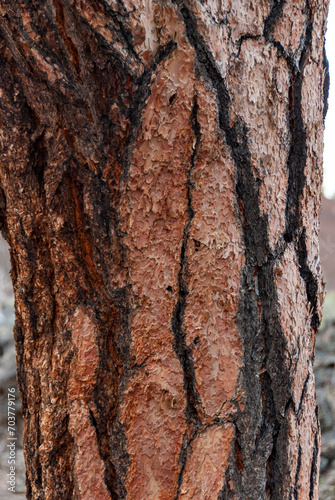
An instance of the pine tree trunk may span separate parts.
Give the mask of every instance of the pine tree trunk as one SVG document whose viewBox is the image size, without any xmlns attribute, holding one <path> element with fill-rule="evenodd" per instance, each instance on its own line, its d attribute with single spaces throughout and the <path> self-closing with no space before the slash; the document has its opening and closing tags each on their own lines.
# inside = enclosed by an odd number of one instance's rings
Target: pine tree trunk
<svg viewBox="0 0 335 500">
<path fill-rule="evenodd" d="M 327 74 L 323 45 L 328 1 L 315 0 L 256 0 L 188 1 L 172 0 L 0 0 L 1 228 L 10 246 L 16 306 L 15 333 L 19 382 L 25 426 L 24 438 L 28 499 L 126 499 L 131 500 L 318 499 L 320 439 L 313 374 L 314 342 L 323 303 L 323 284 L 318 251 L 318 222 L 322 175 L 322 142 Z"/>
</svg>

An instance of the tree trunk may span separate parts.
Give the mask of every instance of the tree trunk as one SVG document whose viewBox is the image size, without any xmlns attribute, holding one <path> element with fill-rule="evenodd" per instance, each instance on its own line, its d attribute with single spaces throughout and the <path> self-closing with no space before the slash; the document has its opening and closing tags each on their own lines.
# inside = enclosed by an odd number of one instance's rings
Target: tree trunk
<svg viewBox="0 0 335 500">
<path fill-rule="evenodd" d="M 10 246 L 16 309 L 15 333 L 19 382 L 25 426 L 24 440 L 28 499 L 126 499 L 133 500 L 318 499 L 320 436 L 313 377 L 314 339 L 320 320 L 323 298 L 323 284 L 318 251 L 318 219 L 322 178 L 323 120 L 328 79 L 323 46 L 328 1 L 315 0 L 225 0 L 221 1 L 179 0 L 0 0 L 0 112 L 2 149 L 0 202 L 2 231 Z"/>
</svg>

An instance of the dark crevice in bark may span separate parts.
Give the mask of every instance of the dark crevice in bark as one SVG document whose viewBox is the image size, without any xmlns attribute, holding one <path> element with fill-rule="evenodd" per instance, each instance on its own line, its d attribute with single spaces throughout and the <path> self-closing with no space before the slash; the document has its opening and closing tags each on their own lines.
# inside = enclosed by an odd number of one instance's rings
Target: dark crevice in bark
<svg viewBox="0 0 335 500">
<path fill-rule="evenodd" d="M 299 268 L 300 274 L 304 281 L 306 286 L 307 298 L 310 304 L 310 309 L 312 314 L 311 321 L 311 327 L 317 330 L 321 322 L 319 315 L 317 311 L 318 301 L 317 297 L 318 291 L 318 285 L 317 280 L 313 273 L 310 269 L 307 263 L 306 235 L 304 227 L 303 233 L 300 237 L 298 241 L 298 256 Z"/>
<path fill-rule="evenodd" d="M 238 488 L 232 489 L 232 485 L 237 483 L 235 481 L 238 476 L 236 469 L 233 465 L 229 464 L 226 470 L 224 481 L 224 483 L 218 495 L 218 500 L 235 500 L 236 498 L 235 493 L 236 489 L 238 491 L 242 491 Z"/>
<path fill-rule="evenodd" d="M 304 383 L 298 408 L 296 414 L 297 417 L 299 418 L 301 410 L 303 409 L 303 403 L 305 398 L 309 380 L 310 379 L 310 375 L 309 372 Z"/>
<path fill-rule="evenodd" d="M 37 183 L 42 194 L 44 195 L 44 171 L 47 165 L 48 159 L 48 152 L 45 143 L 44 132 L 42 132 L 34 141 L 31 145 L 30 155 L 31 161 L 31 166 L 35 174 Z"/>
<path fill-rule="evenodd" d="M 183 481 L 185 468 L 186 466 L 188 453 L 191 453 L 191 447 L 189 443 L 187 428 L 186 430 L 183 437 L 183 441 L 180 452 L 178 462 L 180 465 L 180 469 L 178 477 L 176 494 L 174 498 L 174 500 L 178 500 L 180 493 L 181 488 Z"/>
<path fill-rule="evenodd" d="M 2 187 L 0 185 L 0 230 L 2 235 L 8 243 L 9 237 L 6 214 L 6 208 L 7 204 L 6 197 L 5 193 Z"/>
<path fill-rule="evenodd" d="M 299 496 L 299 486 L 298 486 L 300 475 L 301 468 L 302 448 L 300 444 L 299 443 L 298 452 L 297 466 L 296 470 L 294 488 L 294 499 L 297 500 L 298 500 Z"/>
<path fill-rule="evenodd" d="M 127 496 L 127 492 L 125 486 L 126 478 L 129 466 L 130 466 L 130 459 L 127 450 L 127 446 L 126 433 L 123 424 L 118 420 L 116 420 L 113 425 L 111 430 L 109 439 L 110 443 L 110 463 L 112 464 L 111 473 L 115 473 L 114 488 L 117 495 L 117 500 L 124 500 Z"/>
<path fill-rule="evenodd" d="M 325 121 L 328 108 L 329 87 L 330 85 L 329 65 L 325 48 L 325 44 L 324 43 L 323 52 L 323 67 L 324 73 L 323 94 L 323 120 Z"/>
<path fill-rule="evenodd" d="M 284 414 L 285 418 L 287 416 L 289 411 L 290 411 L 292 408 L 294 412 L 295 410 L 295 406 L 294 401 L 292 397 L 290 397 L 285 407 Z"/>
<path fill-rule="evenodd" d="M 291 143 L 288 160 L 288 179 L 286 213 L 286 224 L 284 236 L 285 242 L 290 243 L 296 240 L 296 250 L 299 263 L 299 271 L 301 276 L 305 283 L 307 296 L 312 312 L 311 324 L 312 328 L 318 328 L 320 320 L 317 310 L 317 303 L 318 285 L 317 280 L 310 268 L 307 261 L 306 234 L 305 228 L 303 228 L 303 232 L 299 234 L 301 220 L 301 210 L 300 203 L 306 181 L 305 169 L 307 160 L 307 134 L 304 125 L 302 107 L 302 97 L 303 73 L 304 68 L 312 41 L 312 32 L 313 26 L 311 22 L 307 26 L 303 51 L 300 60 L 299 69 L 292 68 L 292 82 L 290 88 L 290 109 Z"/>
<path fill-rule="evenodd" d="M 141 125 L 143 109 L 150 94 L 153 81 L 153 76 L 159 64 L 170 56 L 177 47 L 176 43 L 171 40 L 167 44 L 159 47 L 149 68 L 144 71 L 143 75 L 134 81 L 134 93 L 131 106 L 128 111 L 128 116 L 130 127 L 128 138 L 124 149 L 126 153 L 122 160 L 123 177 L 127 178 L 130 165 L 133 148 Z"/>
<path fill-rule="evenodd" d="M 302 95 L 303 73 L 304 64 L 307 56 L 306 48 L 301 58 L 299 70 L 293 68 L 292 80 L 289 93 L 290 107 L 291 142 L 288 160 L 288 183 L 287 190 L 286 221 L 286 226 L 284 236 L 285 241 L 289 243 L 293 241 L 299 228 L 300 214 L 300 200 L 306 180 L 305 173 L 305 168 L 307 157 L 307 136 L 303 121 L 302 110 Z M 308 31 L 309 35 L 309 42 L 311 35 L 311 27 Z"/>
<path fill-rule="evenodd" d="M 126 498 L 125 480 L 130 462 L 127 448 L 126 435 L 122 424 L 119 420 L 119 405 L 122 400 L 123 394 L 131 373 L 129 348 L 130 344 L 130 334 L 129 317 L 130 313 L 129 298 L 129 290 L 125 289 L 115 290 L 112 296 L 113 308 L 117 312 L 105 310 L 105 317 L 100 317 L 99 309 L 95 308 L 96 315 L 101 332 L 99 349 L 100 359 L 100 368 L 94 393 L 94 400 L 97 411 L 97 438 L 100 455 L 105 464 L 106 469 L 105 478 L 106 485 L 113 499 L 122 500 Z M 106 359 L 103 353 L 107 352 L 110 359 Z M 114 360 L 119 359 L 119 368 Z M 111 400 L 111 390 L 115 401 Z"/>
<path fill-rule="evenodd" d="M 130 30 L 126 29 L 125 24 L 124 26 L 124 21 L 127 16 L 127 12 L 126 8 L 121 4 L 123 3 L 118 2 L 122 10 L 121 15 L 113 10 L 109 2 L 105 0 L 101 0 L 97 1 L 94 2 L 100 7 L 102 5 L 106 13 L 108 13 L 112 19 L 114 23 L 116 28 L 118 28 L 118 33 L 120 38 L 124 41 L 127 48 L 130 53 L 140 62 L 141 61 L 135 49 L 133 42 L 133 36 Z"/>
<path fill-rule="evenodd" d="M 93 413 L 91 409 L 89 409 L 89 417 L 91 424 L 94 429 L 97 435 L 98 431 L 98 425 Z"/>
<path fill-rule="evenodd" d="M 190 161 L 190 166 L 186 172 L 187 210 L 187 221 L 184 229 L 180 261 L 180 268 L 178 278 L 178 300 L 173 312 L 171 326 L 174 336 L 174 349 L 177 355 L 183 370 L 184 382 L 184 388 L 186 396 L 186 406 L 187 428 L 184 435 L 183 442 L 179 457 L 179 462 L 181 465 L 178 481 L 176 499 L 178 498 L 183 479 L 183 475 L 187 459 L 187 449 L 189 445 L 188 436 L 191 428 L 195 433 L 201 424 L 201 417 L 199 414 L 202 406 L 201 399 L 196 387 L 196 379 L 191 348 L 186 345 L 186 333 L 183 326 L 184 316 L 187 303 L 187 297 L 189 292 L 187 280 L 188 272 L 188 267 L 187 250 L 190 237 L 190 228 L 195 214 L 192 205 L 192 193 L 193 185 L 191 177 L 195 164 L 195 160 L 201 140 L 201 132 L 200 125 L 197 118 L 198 106 L 196 97 L 195 95 L 190 118 L 193 132 L 195 139 L 195 143 Z"/>
<path fill-rule="evenodd" d="M 228 461 L 228 465 L 225 474 L 223 485 L 218 495 L 218 500 L 235 500 L 238 493 L 242 491 L 242 485 L 241 481 L 242 475 L 244 471 L 243 456 L 243 452 L 240 441 L 241 437 L 238 427 L 235 422 L 235 438 L 234 445 L 231 451 Z"/>
<path fill-rule="evenodd" d="M 67 197 L 69 201 L 69 209 L 71 206 L 72 212 L 71 223 L 75 229 L 77 248 L 76 247 L 78 261 L 81 263 L 86 276 L 87 287 L 92 290 L 92 296 L 97 295 L 93 292 L 98 285 L 101 291 L 106 289 L 101 271 L 97 266 L 95 260 L 95 254 L 92 242 L 92 235 L 87 229 L 88 225 L 84 205 L 84 184 L 80 181 L 79 170 L 84 167 L 73 161 L 71 163 L 71 170 L 65 173 L 64 177 L 68 186 L 67 193 Z"/>
<path fill-rule="evenodd" d="M 238 53 L 238 58 L 240 55 L 240 53 L 243 42 L 247 41 L 248 40 L 257 40 L 261 39 L 261 35 L 255 35 L 247 33 L 248 34 L 244 34 L 237 40 L 236 44 L 237 44 L 239 48 Z"/>
<path fill-rule="evenodd" d="M 255 444 L 255 449 L 259 450 L 264 447 L 264 454 L 268 453 L 269 455 L 271 449 L 272 443 L 272 439 L 274 428 L 276 421 L 276 416 L 274 396 L 272 390 L 272 385 L 270 377 L 267 372 L 264 372 L 261 384 L 261 393 L 263 398 L 262 403 L 262 413 L 260 418 L 256 435 Z"/>
<path fill-rule="evenodd" d="M 268 498 L 282 500 L 282 498 L 278 495 L 276 498 L 275 494 L 278 487 L 278 483 L 276 482 L 278 479 L 274 473 L 276 469 L 278 457 L 277 444 L 280 432 L 280 426 L 277 422 L 273 431 L 273 443 L 270 455 L 268 457 L 266 463 L 266 477 L 265 492 Z M 282 478 L 279 479 L 282 480 Z"/>
<path fill-rule="evenodd" d="M 69 54 L 71 59 L 72 67 L 74 68 L 78 78 L 81 82 L 81 73 L 79 53 L 77 48 L 70 37 L 69 37 L 67 33 L 67 29 L 65 23 L 65 18 L 63 5 L 61 0 L 52 0 L 56 10 L 57 25 L 60 37 L 61 37 Z"/>
<path fill-rule="evenodd" d="M 231 466 L 233 465 L 228 465 L 227 469 L 225 474 L 224 483 L 218 495 L 218 500 L 235 500 L 236 496 L 235 495 L 235 490 L 238 488 L 232 489 L 231 486 L 233 484 L 235 484 L 235 479 L 237 476 L 237 472 L 235 471 L 236 467 Z"/>
<path fill-rule="evenodd" d="M 264 23 L 264 27 L 263 34 L 264 38 L 268 41 L 272 38 L 275 28 L 281 18 L 283 13 L 283 9 L 287 1 L 288 0 L 274 0 L 273 5 L 269 14 Z"/>
<path fill-rule="evenodd" d="M 91 409 L 89 409 L 89 417 L 91 424 L 95 431 L 98 445 L 100 458 L 103 460 L 105 467 L 104 478 L 104 482 L 111 499 L 114 500 L 119 500 L 119 497 L 115 491 L 113 487 L 115 483 L 115 473 L 114 469 L 113 464 L 110 464 L 108 459 L 102 451 L 101 434 L 101 429 L 99 429 L 99 425 Z M 107 429 L 102 429 L 102 432 L 107 432 Z"/>
<path fill-rule="evenodd" d="M 309 500 L 314 500 L 315 498 L 314 493 L 317 486 L 318 480 L 318 459 L 320 451 L 319 440 L 319 436 L 320 430 L 319 423 L 314 438 L 314 442 L 312 459 L 310 475 L 310 483 Z M 316 418 L 317 422 L 319 422 L 318 414 L 317 408 L 316 410 Z"/>
<path fill-rule="evenodd" d="M 19 322 L 19 316 L 18 311 L 15 310 L 14 338 L 16 346 L 17 368 L 17 377 L 21 400 L 21 411 L 23 416 L 26 417 L 28 408 L 27 395 L 27 384 L 25 367 L 24 358 L 24 338 L 23 331 Z"/>
<path fill-rule="evenodd" d="M 94 400 L 97 412 L 96 424 L 97 439 L 100 456 L 105 465 L 105 483 L 113 500 L 121 500 L 126 498 L 125 481 L 129 460 L 124 429 L 118 420 L 118 411 L 123 392 L 130 375 L 130 359 L 129 348 L 130 342 L 129 319 L 129 293 L 125 290 L 114 293 L 110 309 L 106 309 L 103 314 L 98 305 L 95 312 L 100 331 L 99 344 L 100 367 L 94 392 Z M 122 365 L 122 376 L 117 372 Z M 116 333 L 115 325 L 119 325 Z"/>
</svg>

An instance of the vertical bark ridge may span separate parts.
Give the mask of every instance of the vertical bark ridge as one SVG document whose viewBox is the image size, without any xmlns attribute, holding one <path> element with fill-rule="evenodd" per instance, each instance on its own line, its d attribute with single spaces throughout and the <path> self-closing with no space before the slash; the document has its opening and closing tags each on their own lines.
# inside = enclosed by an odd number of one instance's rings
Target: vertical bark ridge
<svg viewBox="0 0 335 500">
<path fill-rule="evenodd" d="M 292 68 L 292 81 L 290 89 L 291 109 L 290 121 L 291 129 L 291 143 L 288 161 L 288 179 L 286 213 L 286 226 L 284 237 L 286 242 L 296 241 L 296 250 L 299 263 L 300 274 L 305 283 L 307 296 L 312 312 L 311 325 L 313 329 L 318 328 L 320 320 L 317 310 L 318 283 L 316 278 L 307 263 L 306 234 L 306 229 L 301 227 L 300 221 L 301 217 L 301 199 L 306 181 L 305 169 L 307 158 L 307 136 L 302 114 L 302 94 L 303 72 L 309 52 L 312 41 L 312 37 L 313 25 L 310 19 L 308 21 L 302 54 L 300 59 L 299 68 Z M 306 10 L 308 17 L 310 9 L 309 4 L 309 0 L 306 3 Z"/>
<path fill-rule="evenodd" d="M 93 244 L 94 235 L 87 231 L 87 216 L 84 209 L 84 190 L 86 189 L 91 195 L 99 190 L 101 194 L 101 200 L 102 208 L 108 209 L 108 199 L 103 194 L 105 185 L 101 178 L 94 176 L 91 182 L 85 188 L 77 176 L 79 166 L 72 163 L 71 175 L 65 174 L 66 181 L 69 186 L 68 194 L 72 200 L 70 206 L 74 207 L 75 214 L 73 218 L 76 222 L 76 232 L 78 236 L 77 259 L 82 262 L 82 268 L 86 276 L 85 284 L 82 289 L 82 301 L 85 306 L 93 309 L 95 316 L 94 320 L 97 330 L 98 345 L 100 362 L 93 395 L 95 416 L 91 419 L 95 432 L 99 454 L 105 466 L 104 481 L 112 499 L 125 498 L 125 467 L 129 461 L 125 449 L 125 437 L 122 427 L 117 420 L 118 398 L 129 374 L 130 367 L 129 360 L 129 300 L 127 288 L 117 290 L 109 287 L 107 281 L 108 277 L 104 272 L 104 267 L 100 262 L 104 260 Z M 104 210 L 100 211 L 96 205 L 95 218 L 103 217 L 104 221 L 95 226 L 105 230 L 107 238 L 110 230 L 109 214 L 105 220 Z M 122 365 L 122 374 L 120 377 L 120 369 Z"/>
<path fill-rule="evenodd" d="M 141 76 L 134 79 L 133 86 L 133 93 L 130 106 L 125 112 L 129 123 L 126 139 L 122 149 L 121 164 L 122 171 L 120 179 L 121 191 L 127 188 L 128 173 L 132 160 L 133 151 L 141 126 L 143 113 L 155 79 L 157 70 L 162 62 L 170 57 L 177 48 L 177 44 L 170 39 L 165 45 L 159 46 L 150 66 L 146 68 Z M 131 281 L 127 271 L 126 286 L 117 295 L 116 301 L 122 327 L 118 339 L 119 348 L 122 354 L 123 366 L 123 371 L 118 392 L 119 402 L 123 400 L 124 391 L 135 367 L 131 368 L 131 355 L 130 351 L 131 335 L 130 319 L 131 309 L 130 303 L 132 294 Z M 126 498 L 127 493 L 125 483 L 130 460 L 127 449 L 126 435 L 124 431 L 124 426 L 117 417 L 110 433 L 110 446 L 109 451 L 112 457 L 113 467 L 115 471 L 115 495 L 121 499 Z M 115 209 L 115 230 L 121 241 L 122 257 L 123 265 L 127 267 L 127 247 L 123 240 L 126 235 L 121 228 L 120 206 L 121 196 L 119 196 Z"/>
</svg>

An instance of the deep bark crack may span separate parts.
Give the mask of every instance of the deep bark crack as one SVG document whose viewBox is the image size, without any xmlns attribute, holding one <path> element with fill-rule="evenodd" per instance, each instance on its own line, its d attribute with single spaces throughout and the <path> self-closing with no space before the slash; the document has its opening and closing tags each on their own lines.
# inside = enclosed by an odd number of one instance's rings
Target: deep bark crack
<svg viewBox="0 0 335 500">
<path fill-rule="evenodd" d="M 284 7 L 287 2 L 287 0 L 275 0 L 272 8 L 269 14 L 264 23 L 264 26 L 263 35 L 268 42 L 272 37 L 275 28 L 279 21 L 282 16 Z"/>
<path fill-rule="evenodd" d="M 301 217 L 301 208 L 300 203 L 306 181 L 305 169 L 307 161 L 307 135 L 304 124 L 302 105 L 302 96 L 303 72 L 312 41 L 312 31 L 313 27 L 312 22 L 309 22 L 306 32 L 304 46 L 300 60 L 299 69 L 293 68 L 292 83 L 290 89 L 291 113 L 290 119 L 291 131 L 291 143 L 288 160 L 288 178 L 286 212 L 286 225 L 284 238 L 287 243 L 296 242 L 296 252 L 299 263 L 299 269 L 300 275 L 305 284 L 307 297 L 312 311 L 311 327 L 317 329 L 320 323 L 320 319 L 317 311 L 318 299 L 318 282 L 307 262 L 306 233 L 306 228 L 299 232 Z M 307 8 L 309 8 L 309 3 L 307 2 Z"/>
<path fill-rule="evenodd" d="M 318 458 L 320 450 L 319 442 L 319 438 L 320 428 L 318 424 L 318 428 L 316 433 L 315 434 L 314 441 L 313 454 L 311 467 L 310 478 L 310 483 L 309 500 L 313 500 L 315 498 L 314 495 L 315 488 L 317 484 L 318 474 Z M 316 415 L 317 417 L 317 422 L 318 420 L 318 415 Z M 316 412 L 317 414 L 317 409 Z"/>
<path fill-rule="evenodd" d="M 299 498 L 299 486 L 298 486 L 300 475 L 301 468 L 302 448 L 300 444 L 299 445 L 298 450 L 298 454 L 297 467 L 295 476 L 294 493 L 294 500 L 298 500 Z"/>
<path fill-rule="evenodd" d="M 195 143 L 190 161 L 190 166 L 186 172 L 187 206 L 187 221 L 184 229 L 182 246 L 181 250 L 180 267 L 178 278 L 178 300 L 173 312 L 171 325 L 174 336 L 174 349 L 182 366 L 184 379 L 184 388 L 187 402 L 186 406 L 187 426 L 183 439 L 183 442 L 179 457 L 179 462 L 181 466 L 178 479 L 176 500 L 179 496 L 187 459 L 187 449 L 189 446 L 188 436 L 191 428 L 193 434 L 201 425 L 201 416 L 198 414 L 201 409 L 201 398 L 196 387 L 196 379 L 192 353 L 191 349 L 186 345 L 186 333 L 183 327 L 184 316 L 189 292 L 187 280 L 188 270 L 187 248 L 190 236 L 190 229 L 195 213 L 192 204 L 192 191 L 193 185 L 191 177 L 195 164 L 195 160 L 201 141 L 201 134 L 200 125 L 197 118 L 198 103 L 195 95 L 190 118 L 195 139 Z"/>
<path fill-rule="evenodd" d="M 122 162 L 123 178 L 127 178 L 128 172 L 130 166 L 133 149 L 141 124 L 143 110 L 147 100 L 149 98 L 153 81 L 153 75 L 160 63 L 166 59 L 176 50 L 177 46 L 174 41 L 171 40 L 164 45 L 159 47 L 154 57 L 150 67 L 146 68 L 143 74 L 133 82 L 135 88 L 131 106 L 129 107 L 128 114 L 128 118 L 130 125 L 130 131 L 125 146 L 126 155 L 123 157 Z"/>
</svg>

